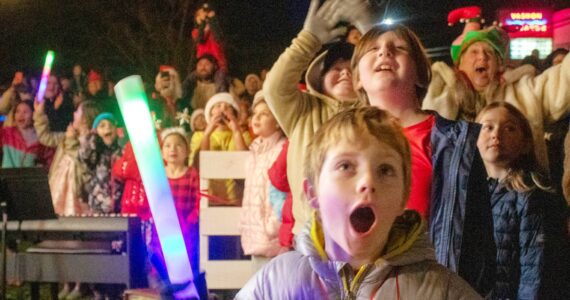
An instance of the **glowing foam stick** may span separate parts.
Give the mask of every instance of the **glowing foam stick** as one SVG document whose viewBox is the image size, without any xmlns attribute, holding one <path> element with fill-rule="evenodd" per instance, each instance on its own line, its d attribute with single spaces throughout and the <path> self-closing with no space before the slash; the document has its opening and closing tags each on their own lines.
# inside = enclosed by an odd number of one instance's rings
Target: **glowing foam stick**
<svg viewBox="0 0 570 300">
<path fill-rule="evenodd" d="M 37 98 L 39 102 L 43 102 L 48 79 L 50 74 L 52 65 L 54 60 L 54 52 L 50 50 L 47 53 L 44 66 L 41 77 L 41 79 L 37 94 Z"/>
<path fill-rule="evenodd" d="M 134 75 L 123 79 L 117 83 L 114 89 L 117 96 L 119 106 L 128 132 L 137 163 L 143 182 L 163 253 L 170 282 L 174 284 L 180 284 L 193 280 L 192 269 L 188 258 L 171 191 L 166 175 L 160 149 L 151 117 L 146 96 L 140 76 Z M 177 293 L 176 297 L 194 297 L 198 298 L 198 294 L 193 283 L 184 290 Z"/>
</svg>

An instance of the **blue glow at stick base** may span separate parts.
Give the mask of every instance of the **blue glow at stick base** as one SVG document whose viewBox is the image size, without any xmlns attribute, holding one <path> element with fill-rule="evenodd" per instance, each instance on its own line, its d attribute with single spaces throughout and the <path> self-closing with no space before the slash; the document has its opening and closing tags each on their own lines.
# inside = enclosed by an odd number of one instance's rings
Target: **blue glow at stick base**
<svg viewBox="0 0 570 300">
<path fill-rule="evenodd" d="M 38 90 L 36 96 L 39 102 L 43 102 L 48 79 L 50 74 L 52 65 L 54 60 L 54 51 L 49 50 L 46 55 L 46 57 L 44 65 Z"/>
<path fill-rule="evenodd" d="M 114 89 L 117 96 L 118 102 L 130 139 L 137 163 L 143 182 L 163 253 L 170 282 L 174 284 L 180 284 L 193 280 L 192 270 L 184 242 L 169 184 L 167 179 L 161 154 L 143 86 L 141 76 L 134 75 L 123 79 L 117 83 Z M 193 282 L 184 290 L 177 293 L 176 297 L 199 297 Z"/>
</svg>

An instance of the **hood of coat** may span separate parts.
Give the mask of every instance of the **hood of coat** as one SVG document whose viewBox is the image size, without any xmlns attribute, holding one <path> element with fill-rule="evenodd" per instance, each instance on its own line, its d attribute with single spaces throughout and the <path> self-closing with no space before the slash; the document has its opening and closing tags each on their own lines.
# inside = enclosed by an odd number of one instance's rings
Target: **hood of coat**
<svg viewBox="0 0 570 300">
<path fill-rule="evenodd" d="M 435 254 L 428 237 L 425 223 L 417 212 L 412 210 L 407 210 L 403 215 L 397 218 L 393 225 L 385 248 L 381 256 L 374 263 L 367 276 L 378 276 L 378 272 L 385 273 L 387 276 L 392 267 L 409 265 L 425 261 L 435 261 Z M 345 262 L 329 260 L 325 252 L 324 237 L 320 223 L 314 215 L 311 220 L 300 234 L 296 238 L 296 250 L 309 257 L 313 268 L 321 277 L 332 279 L 337 278 L 344 268 L 350 268 L 349 264 Z"/>
<path fill-rule="evenodd" d="M 340 101 L 332 97 L 325 95 L 322 91 L 322 78 L 321 73 L 324 67 L 325 60 L 328 50 L 318 55 L 310 64 L 305 75 L 305 80 L 307 87 L 309 93 L 316 96 L 320 99 L 326 102 L 333 104 L 333 106 L 346 107 L 351 107 L 355 105 L 358 101 L 357 97 L 352 101 Z"/>
</svg>

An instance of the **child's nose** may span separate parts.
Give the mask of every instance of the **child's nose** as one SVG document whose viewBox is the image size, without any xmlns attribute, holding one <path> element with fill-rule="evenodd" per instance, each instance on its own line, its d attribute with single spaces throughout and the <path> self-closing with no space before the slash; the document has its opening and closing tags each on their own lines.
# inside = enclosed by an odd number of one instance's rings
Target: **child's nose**
<svg viewBox="0 0 570 300">
<path fill-rule="evenodd" d="M 375 188 L 372 186 L 361 186 L 360 191 L 358 192 L 363 193 L 373 193 L 375 192 Z"/>
<path fill-rule="evenodd" d="M 378 51 L 378 56 L 380 57 L 384 56 L 388 56 L 388 57 L 392 56 L 392 52 L 390 48 L 391 47 L 386 46 L 382 46 Z"/>
<path fill-rule="evenodd" d="M 374 177 L 370 174 L 364 174 L 361 179 L 359 184 L 358 191 L 360 193 L 374 193 L 376 189 L 374 185 L 373 178 Z"/>
</svg>

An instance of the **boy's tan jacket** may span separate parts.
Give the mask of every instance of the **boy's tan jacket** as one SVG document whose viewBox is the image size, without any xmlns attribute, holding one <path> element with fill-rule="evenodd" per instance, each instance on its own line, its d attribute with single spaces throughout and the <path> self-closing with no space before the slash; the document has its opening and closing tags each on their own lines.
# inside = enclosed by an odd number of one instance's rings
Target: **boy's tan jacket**
<svg viewBox="0 0 570 300">
<path fill-rule="evenodd" d="M 533 131 L 536 153 L 541 164 L 546 170 L 548 165 L 544 137 L 544 126 L 565 116 L 570 110 L 570 55 L 563 60 L 562 64 L 549 68 L 539 75 L 535 76 L 534 67 L 524 66 L 504 73 L 500 82 L 496 81 L 490 84 L 488 88 L 482 93 L 473 92 L 455 69 L 442 62 L 437 62 L 432 65 L 432 80 L 429 86 L 427 94 L 423 102 L 423 108 L 436 111 L 442 116 L 451 120 L 464 119 L 473 121 L 475 115 L 487 104 L 499 101 L 505 101 L 512 104 L 528 118 Z"/>
<path fill-rule="evenodd" d="M 294 233 L 299 233 L 305 223 L 309 219 L 311 210 L 305 200 L 303 189 L 303 181 L 305 149 L 315 133 L 326 121 L 339 112 L 350 107 L 360 106 L 360 102 L 341 102 L 330 97 L 323 95 L 314 88 L 321 83 L 313 82 L 307 77 L 308 92 L 301 92 L 298 88 L 298 82 L 316 54 L 321 47 L 320 41 L 313 35 L 306 31 L 301 31 L 288 48 L 280 56 L 267 75 L 263 88 L 264 95 L 268 105 L 290 141 L 287 157 L 287 173 L 293 198 L 293 213 L 295 221 Z M 311 74 L 312 69 L 318 67 L 324 56 L 320 56 L 310 66 L 306 74 Z"/>
</svg>

